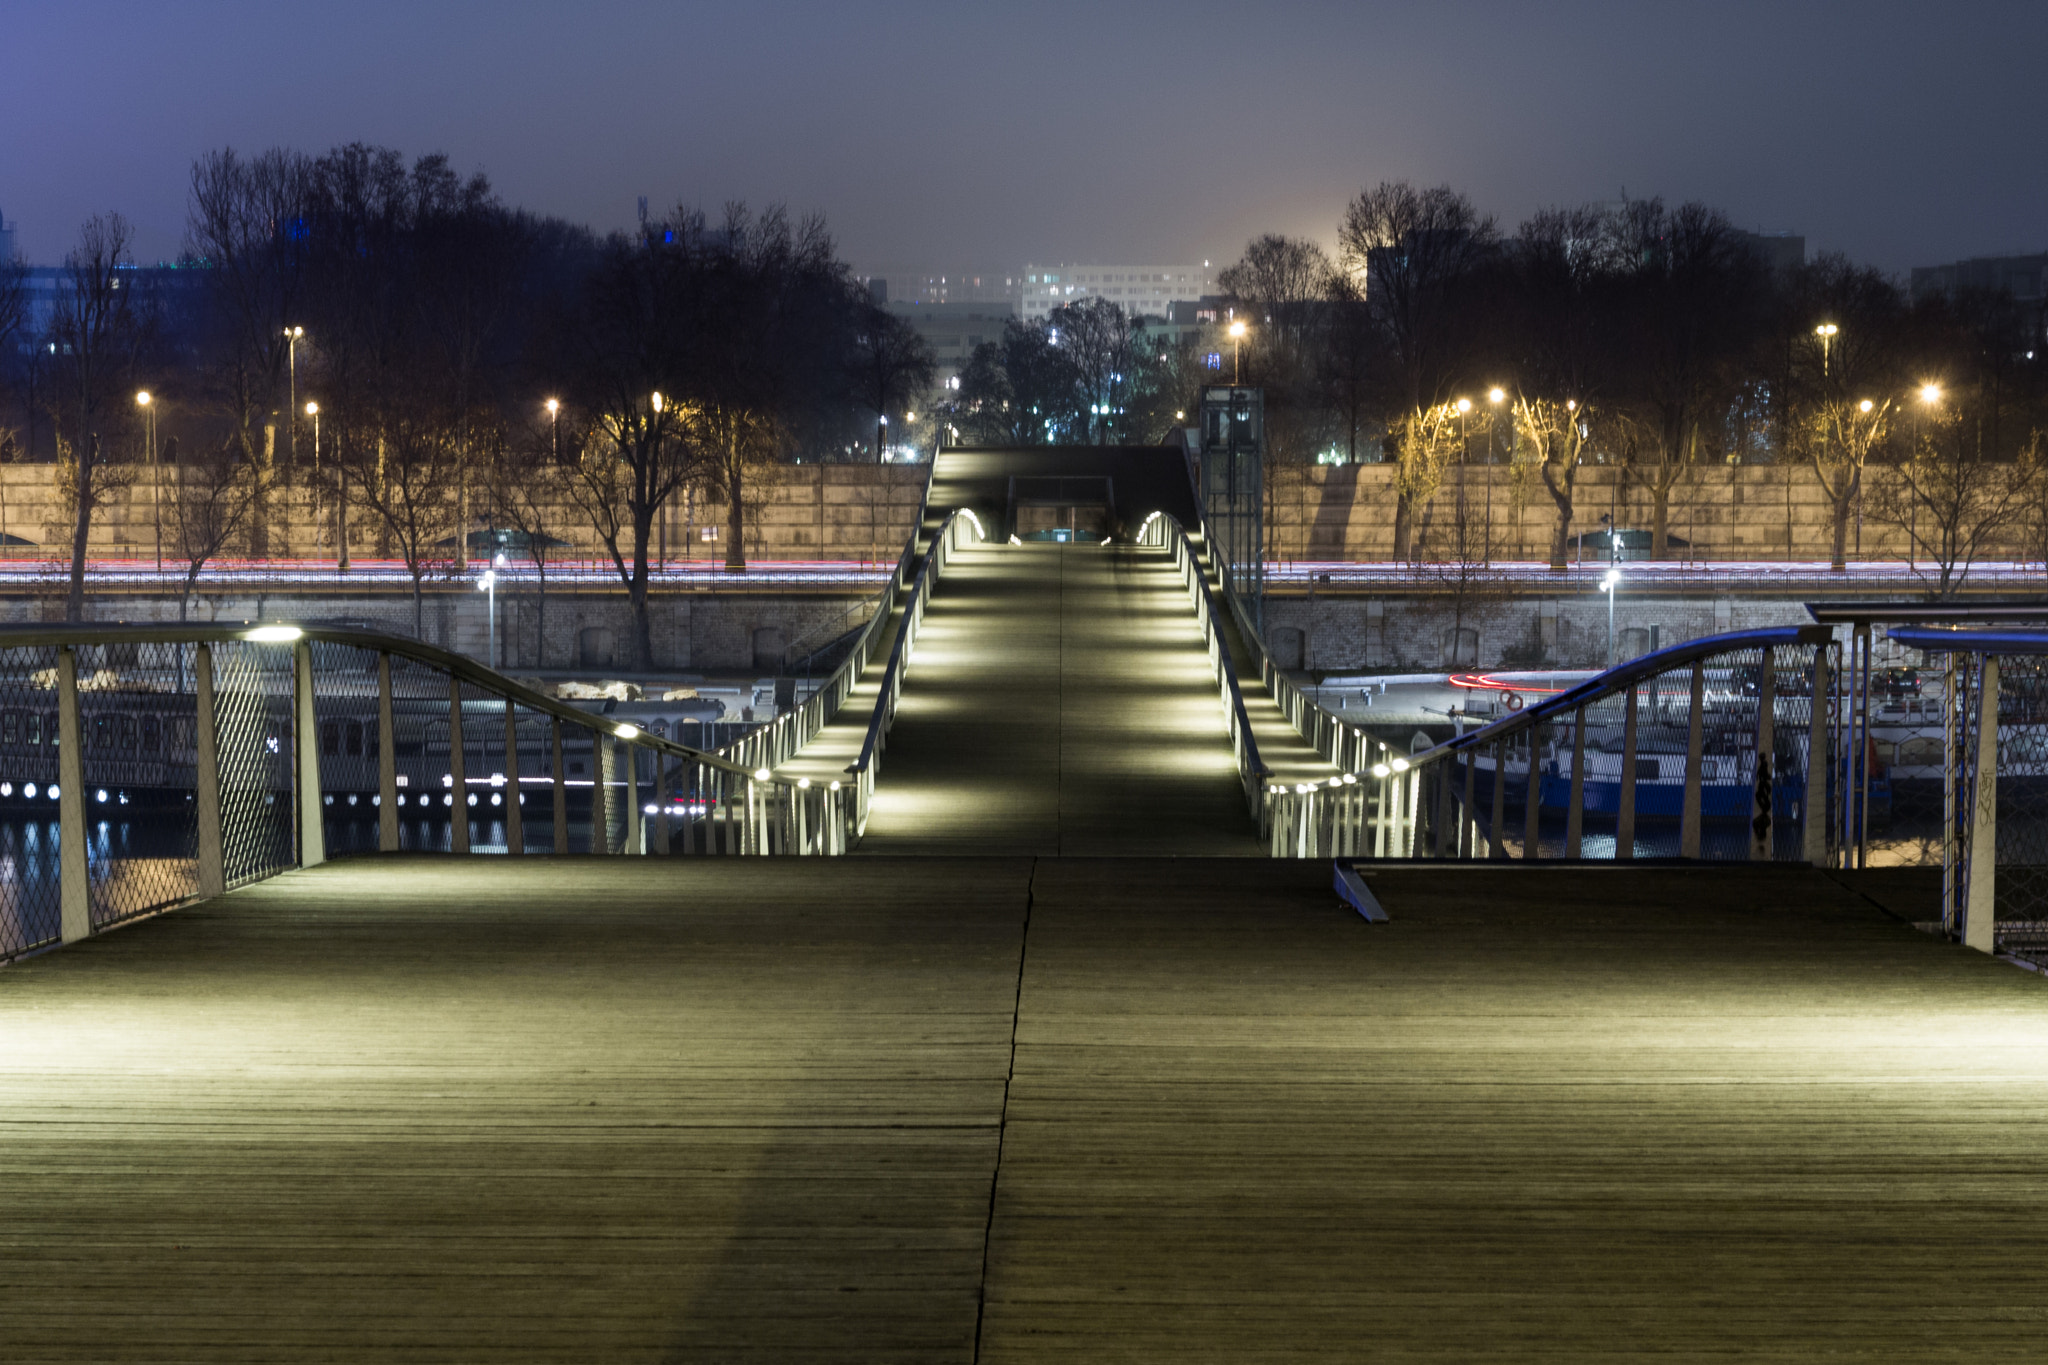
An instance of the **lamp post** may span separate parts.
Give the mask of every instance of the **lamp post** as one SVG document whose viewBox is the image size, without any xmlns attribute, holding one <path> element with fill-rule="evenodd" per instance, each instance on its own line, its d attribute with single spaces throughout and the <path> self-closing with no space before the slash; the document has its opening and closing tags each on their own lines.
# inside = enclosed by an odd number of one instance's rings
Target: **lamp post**
<svg viewBox="0 0 2048 1365">
<path fill-rule="evenodd" d="M 320 465 L 320 447 L 319 404 L 313 400 L 304 405 L 304 411 L 313 422 L 313 449 L 312 454 L 314 473 L 318 473 Z"/>
<path fill-rule="evenodd" d="M 1814 329 L 1815 334 L 1820 340 L 1823 352 L 1823 370 L 1824 378 L 1829 375 L 1831 345 L 1834 338 L 1839 332 L 1839 327 L 1832 323 L 1823 323 Z"/>
<path fill-rule="evenodd" d="M 154 523 L 156 566 L 158 574 L 162 572 L 162 558 L 161 480 L 157 462 L 153 397 L 148 390 L 137 392 L 136 401 L 143 413 L 145 425 L 145 455 L 151 471 L 154 502 Z"/>
<path fill-rule="evenodd" d="M 550 398 L 545 401 L 544 406 L 550 417 L 551 429 L 551 456 L 554 463 L 559 464 L 559 400 Z"/>
<path fill-rule="evenodd" d="M 1601 586 L 1608 596 L 1607 665 L 1611 670 L 1615 665 L 1615 595 L 1621 579 L 1618 567 L 1610 567 L 1602 579 Z"/>
<path fill-rule="evenodd" d="M 1228 333 L 1233 341 L 1233 387 L 1241 383 L 1241 343 L 1248 330 L 1247 325 L 1241 320 L 1233 320 L 1228 327 Z"/>
<path fill-rule="evenodd" d="M 478 581 L 477 589 L 487 593 L 487 665 L 494 669 L 498 668 L 495 641 L 495 586 L 497 575 L 496 566 L 505 562 L 502 553 L 495 558 L 492 568 L 486 569 Z"/>
<path fill-rule="evenodd" d="M 284 329 L 283 333 L 288 345 L 288 414 L 287 453 L 288 463 L 296 464 L 296 419 L 297 411 L 295 365 L 295 354 L 296 342 L 304 336 L 304 328 L 295 326 Z"/>
</svg>

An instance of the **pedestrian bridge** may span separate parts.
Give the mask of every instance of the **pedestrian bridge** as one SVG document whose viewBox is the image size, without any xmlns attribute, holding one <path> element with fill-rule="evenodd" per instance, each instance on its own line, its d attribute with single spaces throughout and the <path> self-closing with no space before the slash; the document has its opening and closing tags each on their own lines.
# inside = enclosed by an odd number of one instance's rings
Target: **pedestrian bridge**
<svg viewBox="0 0 2048 1365">
<path fill-rule="evenodd" d="M 418 643 L 310 626 L 30 627 L 0 642 L 1 853 L 0 968 L 0 1360 L 1177 1361 L 1708 1357 L 2033 1358 L 2048 1081 L 2042 978 L 1980 952 L 2008 908 L 1999 674 L 2032 646 L 2010 635 L 1953 676 L 1960 714 L 1957 844 L 1994 851 L 1974 867 L 1857 869 L 1874 787 L 1845 687 L 1869 652 L 1810 631 L 1759 632 L 1677 647 L 1497 718 L 1452 717 L 1420 739 L 1314 709 L 1271 664 L 1209 554 L 1178 454 L 951 452 L 936 465 L 922 529 L 839 669 L 797 709 L 717 754 L 612 722 Z"/>
</svg>

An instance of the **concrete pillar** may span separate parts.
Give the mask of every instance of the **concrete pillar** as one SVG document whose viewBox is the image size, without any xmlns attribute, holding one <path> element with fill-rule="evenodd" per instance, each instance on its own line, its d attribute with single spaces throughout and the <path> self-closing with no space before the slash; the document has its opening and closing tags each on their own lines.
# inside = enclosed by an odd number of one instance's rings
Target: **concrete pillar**
<svg viewBox="0 0 2048 1365">
<path fill-rule="evenodd" d="M 1635 838 L 1637 785 L 1636 767 L 1638 748 L 1640 689 L 1632 684 L 1625 695 L 1622 763 L 1618 784 L 1615 859 L 1632 861 Z"/>
<path fill-rule="evenodd" d="M 1704 661 L 1696 661 L 1691 671 L 1689 729 L 1680 835 L 1680 857 L 1699 858 L 1701 845 L 1701 786 L 1703 769 Z"/>
<path fill-rule="evenodd" d="M 395 724 L 390 654 L 380 651 L 378 669 L 379 691 L 378 726 L 379 756 L 379 848 L 381 852 L 398 852 L 400 847 L 400 833 L 396 760 Z"/>
<path fill-rule="evenodd" d="M 314 700 L 314 684 L 309 643 L 303 640 L 293 645 L 294 699 L 295 803 L 297 807 L 300 867 L 313 867 L 325 862 L 324 815 L 319 764 L 319 738 Z"/>
<path fill-rule="evenodd" d="M 1997 848 L 1997 808 L 1999 664 L 1996 656 L 1985 656 L 1978 696 L 1978 714 L 1971 798 L 1973 805 L 1968 844 L 1967 898 L 1962 940 L 1966 946 L 1988 953 L 1995 949 L 1995 904 Z"/>
<path fill-rule="evenodd" d="M 569 837 L 566 792 L 566 781 L 562 734 L 562 720 L 555 716 L 551 721 L 552 783 L 554 827 L 554 853 L 565 856 L 569 851 Z"/>
<path fill-rule="evenodd" d="M 225 891 L 224 847 L 220 779 L 218 712 L 216 708 L 215 677 L 211 645 L 203 643 L 197 646 L 194 663 L 195 719 L 196 891 L 202 897 L 218 896 Z"/>
<path fill-rule="evenodd" d="M 462 721 L 461 683 L 458 677 L 450 673 L 450 793 L 452 800 L 447 808 L 451 815 L 451 853 L 464 854 L 469 853 L 469 820 L 467 799 L 466 770 Z"/>
<path fill-rule="evenodd" d="M 508 698 L 505 703 L 505 774 L 507 781 L 505 792 L 505 821 L 507 833 L 507 850 L 509 855 L 523 855 L 524 851 L 523 818 L 520 803 L 520 780 L 516 728 L 516 715 L 514 703 Z"/>
<path fill-rule="evenodd" d="M 1808 755 L 1802 811 L 1802 857 L 1810 866 L 1821 867 L 1827 864 L 1827 840 L 1830 818 L 1828 797 L 1829 753 L 1828 701 L 1832 687 L 1826 645 L 1816 647 L 1813 672 Z"/>
<path fill-rule="evenodd" d="M 91 935 L 89 870 L 87 854 L 87 817 L 83 756 L 83 729 L 79 706 L 76 651 L 71 645 L 60 648 L 58 670 L 60 903 L 62 940 L 67 943 L 81 940 Z"/>
</svg>

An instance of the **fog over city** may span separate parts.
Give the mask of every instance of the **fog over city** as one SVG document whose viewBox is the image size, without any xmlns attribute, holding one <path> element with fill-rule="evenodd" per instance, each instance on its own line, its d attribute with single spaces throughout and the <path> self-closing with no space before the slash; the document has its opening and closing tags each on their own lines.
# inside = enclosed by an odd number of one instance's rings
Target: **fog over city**
<svg viewBox="0 0 2048 1365">
<path fill-rule="evenodd" d="M 226 0 L 145 7 L 96 2 L 20 7 L 0 61 L 17 118 L 0 166 L 0 203 L 31 263 L 58 263 L 88 216 L 118 209 L 136 224 L 137 259 L 173 258 L 182 249 L 190 163 L 208 149 L 367 142 L 448 155 L 458 171 L 486 173 L 507 202 L 606 231 L 631 224 L 637 200 L 713 208 L 732 198 L 825 214 L 846 258 L 862 271 L 1014 268 L 1027 261 L 1233 259 L 1258 232 L 1332 241 L 1343 204 L 1383 178 L 1450 184 L 1508 223 L 1546 206 L 1645 196 L 1715 204 L 1743 229 L 1803 233 L 1810 253 L 1838 251 L 1891 272 L 1972 255 L 2039 251 L 2048 228 L 2048 184 L 2037 174 L 2039 53 L 2048 48 L 2048 11 L 2010 4 L 1741 3 L 1688 7 L 1621 4 L 1271 5 L 1256 12 L 1212 3 L 967 7 L 895 2 L 843 7 L 799 0 L 757 5 L 364 3 L 318 11 Z"/>
</svg>

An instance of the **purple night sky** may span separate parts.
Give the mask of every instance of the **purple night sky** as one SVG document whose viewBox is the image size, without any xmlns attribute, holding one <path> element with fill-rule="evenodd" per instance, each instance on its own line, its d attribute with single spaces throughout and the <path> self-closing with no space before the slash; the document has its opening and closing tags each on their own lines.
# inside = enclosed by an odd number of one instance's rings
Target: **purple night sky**
<svg viewBox="0 0 2048 1365">
<path fill-rule="evenodd" d="M 824 212 L 856 267 L 1012 267 L 1027 259 L 1168 260 L 1235 257 L 1251 234 L 1274 229 L 1330 242 L 1344 200 L 1382 177 L 1452 183 L 1511 226 L 1534 207 L 1632 195 L 1707 199 L 1747 228 L 1804 232 L 1810 252 L 1837 249 L 1892 270 L 1977 254 L 2048 250 L 2048 176 L 2042 175 L 2040 86 L 2048 13 L 2041 4 L 1729 3 L 1148 4 L 694 3 L 372 0 L 325 7 L 205 0 L 173 5 L 41 0 L 13 7 L 0 64 L 13 115 L 0 164 L 0 204 L 32 263 L 57 261 L 87 214 L 118 208 L 136 222 L 145 259 L 179 250 L 190 161 L 209 147 L 290 144 L 315 152 L 351 139 L 448 154 L 459 169 L 486 171 L 507 201 L 608 229 L 628 223 L 641 193 L 656 206 L 744 199 Z"/>
</svg>

